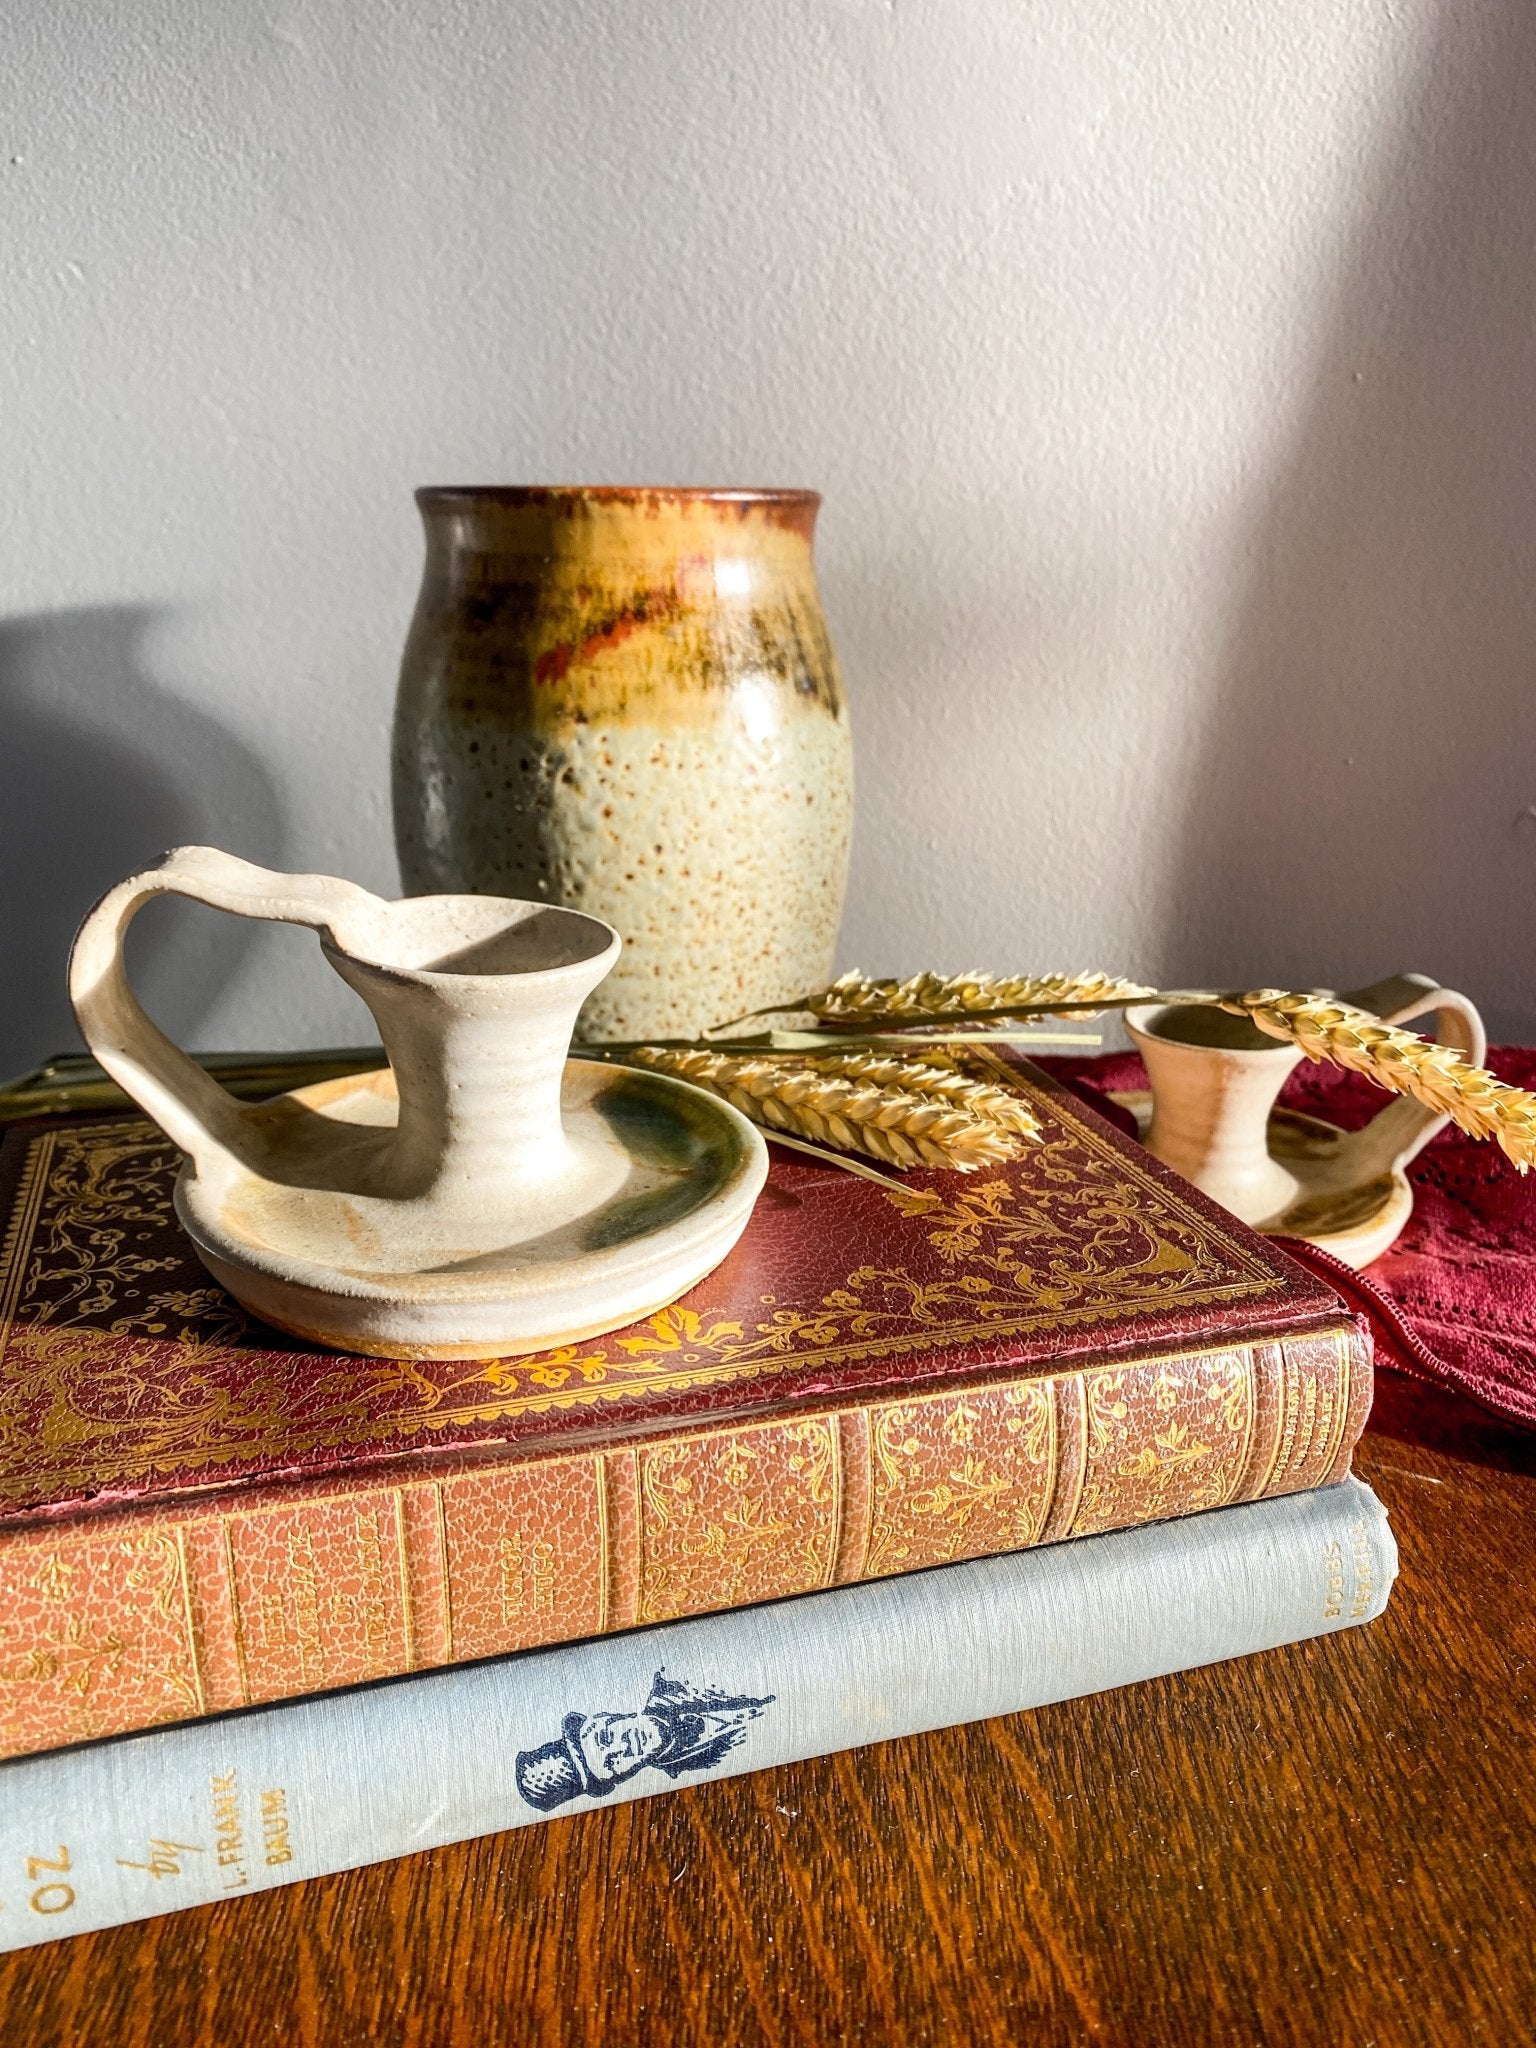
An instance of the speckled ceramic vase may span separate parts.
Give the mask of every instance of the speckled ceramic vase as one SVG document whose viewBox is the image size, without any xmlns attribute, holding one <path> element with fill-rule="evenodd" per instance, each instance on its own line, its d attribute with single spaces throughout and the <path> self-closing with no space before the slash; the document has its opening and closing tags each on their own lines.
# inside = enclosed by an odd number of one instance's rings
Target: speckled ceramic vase
<svg viewBox="0 0 1536 2048">
<path fill-rule="evenodd" d="M 823 985 L 829 977 L 845 891 L 852 803 L 850 732 L 841 682 L 821 610 L 811 549 L 819 496 L 805 491 L 506 487 L 425 489 L 417 494 L 428 536 L 424 581 L 404 656 L 394 734 L 394 824 L 404 886 L 411 893 L 474 891 L 542 900 L 589 912 L 616 926 L 626 943 L 618 965 L 587 1004 L 580 1027 L 589 1038 L 680 1036 Z"/>
</svg>

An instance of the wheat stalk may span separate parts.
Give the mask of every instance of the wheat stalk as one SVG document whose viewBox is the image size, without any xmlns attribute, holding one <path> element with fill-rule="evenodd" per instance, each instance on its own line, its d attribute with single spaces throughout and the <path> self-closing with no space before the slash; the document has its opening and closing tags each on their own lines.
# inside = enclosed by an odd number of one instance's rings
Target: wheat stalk
<svg viewBox="0 0 1536 2048">
<path fill-rule="evenodd" d="M 1247 1018 L 1271 1036 L 1297 1045 L 1308 1057 L 1366 1075 L 1389 1092 L 1411 1096 L 1476 1139 L 1493 1139 L 1522 1173 L 1536 1162 L 1536 1094 L 1501 1082 L 1454 1050 L 1382 1022 L 1369 1012 L 1312 994 L 1267 989 L 1226 995 L 1212 990 L 1159 991 L 1104 974 L 1002 977 L 978 973 L 948 977 L 925 973 L 901 981 L 848 974 L 804 1003 L 824 1024 L 890 1022 L 898 1024 L 976 1018 L 1003 1019 L 1016 1012 L 1089 1015 L 1095 1002 L 1117 1006 L 1140 1000 L 1210 1004 Z"/>
<path fill-rule="evenodd" d="M 1472 1064 L 1458 1051 L 1381 1022 L 1369 1012 L 1318 996 L 1274 990 L 1260 990 L 1218 998 L 1221 1009 L 1247 1018 L 1269 1035 L 1296 1044 L 1312 1062 L 1326 1061 L 1366 1076 L 1391 1092 L 1411 1096 L 1476 1139 L 1493 1139 L 1522 1173 L 1536 1162 L 1536 1094 L 1501 1082 Z"/>
<path fill-rule="evenodd" d="M 860 1055 L 833 1056 L 842 1072 L 823 1072 L 818 1059 L 733 1056 L 710 1051 L 643 1046 L 624 1056 L 627 1062 L 675 1075 L 722 1097 L 760 1126 L 837 1150 L 862 1153 L 897 1167 L 936 1167 L 967 1172 L 1013 1159 L 1034 1133 L 1028 1111 L 1008 1097 L 1010 1121 L 977 1109 L 1005 1093 L 925 1062 L 869 1060 L 868 1067 L 899 1066 L 910 1070 L 904 1086 L 885 1085 L 871 1078 Z"/>
<path fill-rule="evenodd" d="M 842 1052 L 834 1053 L 810 1052 L 797 1057 L 825 1076 L 863 1082 L 872 1087 L 937 1097 L 970 1114 L 999 1124 L 1029 1139 L 1039 1136 L 1040 1122 L 1020 1095 L 966 1075 L 947 1052 L 937 1049 L 900 1054 Z"/>
<path fill-rule="evenodd" d="M 1012 1010 L 1046 1010 L 1066 1016 L 1092 1016 L 1096 1004 L 1153 998 L 1155 991 L 1130 981 L 1097 973 L 1006 977 L 978 973 L 944 976 L 924 972 L 904 980 L 868 978 L 851 971 L 826 989 L 807 998 L 805 1006 L 822 1021 L 923 1020 L 979 1013 L 1001 1018 Z"/>
</svg>

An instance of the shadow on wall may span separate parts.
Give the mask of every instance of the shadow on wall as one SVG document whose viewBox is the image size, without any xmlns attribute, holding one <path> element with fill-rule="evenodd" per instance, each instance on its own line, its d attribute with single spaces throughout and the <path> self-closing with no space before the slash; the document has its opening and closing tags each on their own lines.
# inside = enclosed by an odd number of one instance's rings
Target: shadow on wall
<svg viewBox="0 0 1536 2048">
<path fill-rule="evenodd" d="M 1536 879 L 1536 144 L 1536 13 L 1525 0 L 1453 0 L 1382 176 L 1375 210 L 1362 219 L 1292 452 L 1242 561 L 1235 625 L 1197 773 L 1163 959 L 1173 982 L 1352 986 L 1401 969 L 1425 971 L 1484 1003 L 1494 1035 L 1536 1037 L 1536 987 L 1529 968 L 1530 894 Z"/>
<path fill-rule="evenodd" d="M 82 915 L 105 889 L 174 844 L 207 839 L 264 862 L 280 862 L 283 840 L 276 788 L 259 761 L 208 714 L 160 690 L 145 674 L 137 653 L 154 613 L 139 607 L 110 607 L 27 617 L 0 626 L 0 1079 L 80 1043 L 64 988 L 68 950 Z M 151 904 L 134 927 L 129 957 L 140 998 L 172 1035 L 195 1044 L 198 1025 L 250 942 L 253 927 L 200 908 Z"/>
</svg>

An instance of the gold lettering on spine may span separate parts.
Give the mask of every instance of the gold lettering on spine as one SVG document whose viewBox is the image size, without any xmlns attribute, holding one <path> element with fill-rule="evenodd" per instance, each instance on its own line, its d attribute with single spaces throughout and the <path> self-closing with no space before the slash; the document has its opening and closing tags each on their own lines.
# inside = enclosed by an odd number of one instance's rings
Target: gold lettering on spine
<svg viewBox="0 0 1536 2048">
<path fill-rule="evenodd" d="M 401 1606 L 404 1671 L 415 1670 L 417 1662 L 413 1603 L 409 1574 L 404 1489 L 394 1489 L 392 1497 L 397 1549 Z"/>
<path fill-rule="evenodd" d="M 303 1523 L 282 1537 L 282 1549 L 287 1568 L 285 1591 L 287 1596 L 286 1611 L 290 1612 L 301 1680 L 305 1689 L 318 1689 L 326 1676 L 321 1633 L 320 1590 L 312 1532 Z M 364 1562 L 360 1551 L 359 1564 Z"/>
<path fill-rule="evenodd" d="M 231 1874 L 221 1879 L 220 1888 L 226 1892 L 248 1887 L 249 1877 L 246 1861 L 245 1837 L 237 1770 L 211 1777 L 209 1784 L 217 1866 Z"/>
<path fill-rule="evenodd" d="M 1322 1474 L 1317 1465 L 1319 1450 L 1331 1439 L 1334 1417 L 1330 1401 L 1330 1388 L 1318 1366 L 1314 1362 L 1307 1380 L 1305 1402 L 1305 1438 L 1297 1453 L 1291 1474 L 1297 1485 L 1316 1483 Z"/>
<path fill-rule="evenodd" d="M 264 1863 L 271 1867 L 292 1862 L 293 1854 L 285 1788 L 264 1789 L 260 1795 L 260 1806 L 263 1841 Z"/>
<path fill-rule="evenodd" d="M 1330 1432 L 1328 1450 L 1318 1479 L 1326 1480 L 1333 1471 L 1341 1455 L 1350 1406 L 1351 1372 L 1353 1342 L 1351 1330 L 1341 1329 L 1334 1334 L 1337 1374 L 1334 1392 L 1335 1402 L 1334 1427 Z"/>
<path fill-rule="evenodd" d="M 1315 1453 L 1319 1422 L 1318 1411 L 1321 1404 L 1324 1412 L 1323 1419 L 1325 1427 L 1331 1428 L 1331 1415 L 1327 1407 L 1327 1392 L 1314 1368 L 1306 1376 L 1303 1392 L 1303 1412 L 1304 1424 L 1300 1444 L 1288 1469 L 1288 1476 L 1299 1477 Z"/>
<path fill-rule="evenodd" d="M 516 1634 L 523 1612 L 523 1578 L 524 1564 L 521 1531 L 514 1530 L 501 1536 L 498 1549 L 498 1588 L 502 1625 L 510 1637 Z"/>
<path fill-rule="evenodd" d="M 1350 1614 L 1353 1620 L 1362 1619 L 1369 1613 L 1375 1597 L 1375 1554 L 1366 1522 L 1358 1521 L 1351 1527 L 1351 1539 L 1354 1568 L 1354 1588 Z"/>
<path fill-rule="evenodd" d="M 1301 1394 L 1297 1369 L 1289 1343 L 1282 1341 L 1280 1345 L 1280 1421 L 1275 1454 L 1260 1492 L 1262 1496 L 1270 1495 L 1283 1480 L 1289 1470 L 1294 1451 L 1298 1425 Z"/>
<path fill-rule="evenodd" d="M 447 1535 L 444 1489 L 440 1482 L 432 1487 L 434 1502 L 441 1588 L 442 1620 L 445 1649 L 445 1662 L 452 1663 L 455 1659 L 452 1593 L 449 1551 Z"/>
<path fill-rule="evenodd" d="M 1276 1454 L 1261 1493 L 1283 1493 L 1303 1484 L 1316 1484 L 1325 1478 L 1342 1446 L 1347 1420 L 1347 1403 L 1337 1397 L 1343 1390 L 1318 1370 L 1311 1346 L 1327 1344 L 1332 1348 L 1336 1365 L 1341 1363 L 1341 1345 L 1348 1343 L 1347 1333 L 1336 1329 L 1288 1341 L 1281 1345 L 1283 1417 Z M 1347 1362 L 1342 1369 L 1347 1386 Z"/>
<path fill-rule="evenodd" d="M 546 1537 L 534 1538 L 530 1548 L 531 1611 L 536 1616 L 548 1616 L 554 1613 L 556 1552 L 554 1544 Z"/>
<path fill-rule="evenodd" d="M 232 1521 L 226 1517 L 221 1528 L 224 1561 L 242 1705 L 251 1704 L 252 1696 L 249 1678 L 244 1631 L 237 1584 Z"/>
</svg>

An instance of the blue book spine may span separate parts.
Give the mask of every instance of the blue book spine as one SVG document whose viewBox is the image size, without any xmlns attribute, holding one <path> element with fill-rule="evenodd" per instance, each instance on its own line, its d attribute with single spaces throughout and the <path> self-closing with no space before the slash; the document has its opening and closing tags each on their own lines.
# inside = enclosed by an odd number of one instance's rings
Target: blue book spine
<svg viewBox="0 0 1536 2048">
<path fill-rule="evenodd" d="M 699 1782 L 1063 1700 L 1337 1631 L 1381 1612 L 1397 1567 L 1385 1512 L 1368 1487 L 1354 1478 L 1331 1488 L 1023 1552 L 209 1720 L 0 1765 L 0 1949 L 14 1949 Z"/>
</svg>

